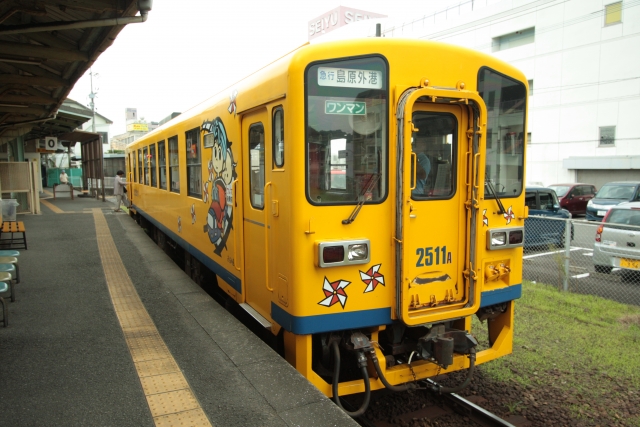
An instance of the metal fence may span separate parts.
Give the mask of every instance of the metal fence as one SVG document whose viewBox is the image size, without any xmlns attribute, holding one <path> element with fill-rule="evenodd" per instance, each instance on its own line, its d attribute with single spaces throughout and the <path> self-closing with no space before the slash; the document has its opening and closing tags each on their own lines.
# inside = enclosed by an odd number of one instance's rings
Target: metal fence
<svg viewBox="0 0 640 427">
<path fill-rule="evenodd" d="M 612 226 L 609 224 L 596 248 L 596 234 L 601 223 L 578 218 L 570 219 L 561 219 L 531 216 L 525 220 L 525 248 L 523 258 L 523 279 L 555 286 L 564 291 L 595 295 L 627 304 L 640 305 L 640 227 L 631 225 Z M 611 228 L 615 229 L 616 235 L 608 234 Z"/>
</svg>

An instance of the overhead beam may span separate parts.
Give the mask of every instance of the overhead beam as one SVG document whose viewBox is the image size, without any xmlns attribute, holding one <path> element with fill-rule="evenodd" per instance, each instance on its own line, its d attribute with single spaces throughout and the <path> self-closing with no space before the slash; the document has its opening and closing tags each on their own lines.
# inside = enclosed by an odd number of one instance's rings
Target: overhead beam
<svg viewBox="0 0 640 427">
<path fill-rule="evenodd" d="M 79 61 L 89 61 L 89 56 L 83 52 L 58 48 L 52 47 L 40 46 L 20 43 L 16 43 L 0 41 L 0 54 L 11 55 L 25 56 L 42 58 L 68 62 Z"/>
<path fill-rule="evenodd" d="M 44 115 L 49 114 L 49 109 L 35 107 L 31 106 L 23 108 L 21 107 L 16 107 L 2 106 L 2 102 L 0 100 L 0 113 L 10 113 L 26 115 L 33 115 L 40 116 Z"/>
<path fill-rule="evenodd" d="M 14 103 L 37 104 L 53 104 L 57 102 L 57 101 L 54 97 L 40 96 L 22 95 L 14 94 L 0 94 L 0 103 Z"/>
<path fill-rule="evenodd" d="M 50 77 L 32 76 L 28 76 L 5 74 L 0 74 L 0 84 L 20 84 L 32 86 L 58 87 L 61 86 L 69 86 L 69 82 L 65 80 L 60 78 Z"/>
</svg>

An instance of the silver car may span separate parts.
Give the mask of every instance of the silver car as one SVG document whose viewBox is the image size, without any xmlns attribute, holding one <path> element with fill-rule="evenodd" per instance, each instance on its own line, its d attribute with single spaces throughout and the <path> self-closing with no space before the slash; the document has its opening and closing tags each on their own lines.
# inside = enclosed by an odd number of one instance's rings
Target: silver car
<svg viewBox="0 0 640 427">
<path fill-rule="evenodd" d="M 640 202 L 627 202 L 615 206 L 610 209 L 597 229 L 593 255 L 594 267 L 597 272 L 610 273 L 613 268 L 619 268 L 633 272 L 640 277 Z"/>
</svg>

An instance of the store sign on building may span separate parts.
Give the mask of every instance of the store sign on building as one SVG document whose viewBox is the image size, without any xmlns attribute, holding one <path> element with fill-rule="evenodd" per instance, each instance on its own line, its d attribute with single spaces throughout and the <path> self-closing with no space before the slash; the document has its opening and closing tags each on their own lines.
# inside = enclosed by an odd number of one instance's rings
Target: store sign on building
<svg viewBox="0 0 640 427">
<path fill-rule="evenodd" d="M 340 6 L 309 22 L 308 27 L 309 31 L 308 36 L 309 40 L 351 23 L 376 18 L 383 18 L 387 16 L 379 14 L 355 9 L 342 6 Z"/>
<path fill-rule="evenodd" d="M 128 124 L 127 126 L 127 130 L 128 132 L 141 131 L 147 132 L 148 130 L 148 124 L 138 123 L 134 123 L 132 124 Z"/>
</svg>

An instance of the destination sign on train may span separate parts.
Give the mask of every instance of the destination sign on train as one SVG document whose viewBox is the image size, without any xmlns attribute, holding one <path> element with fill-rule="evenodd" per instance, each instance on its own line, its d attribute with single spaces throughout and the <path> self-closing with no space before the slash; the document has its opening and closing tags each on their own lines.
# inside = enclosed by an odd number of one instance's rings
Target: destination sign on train
<svg viewBox="0 0 640 427">
<path fill-rule="evenodd" d="M 318 86 L 346 87 L 351 88 L 359 88 L 382 89 L 382 71 L 324 67 L 318 67 Z"/>
<path fill-rule="evenodd" d="M 334 101 L 326 100 L 325 103 L 325 114 L 355 115 L 366 115 L 366 102 L 357 102 L 353 101 L 349 102 L 339 101 Z"/>
</svg>

